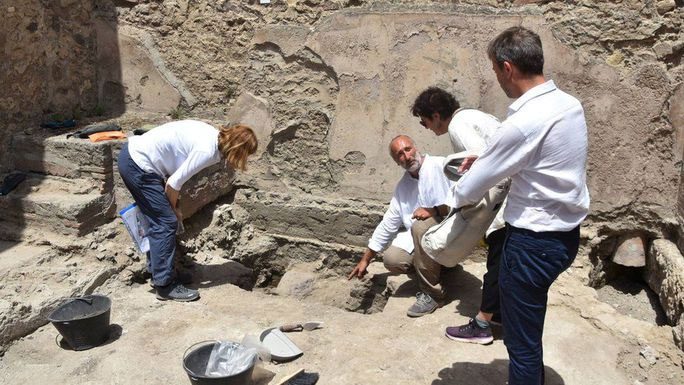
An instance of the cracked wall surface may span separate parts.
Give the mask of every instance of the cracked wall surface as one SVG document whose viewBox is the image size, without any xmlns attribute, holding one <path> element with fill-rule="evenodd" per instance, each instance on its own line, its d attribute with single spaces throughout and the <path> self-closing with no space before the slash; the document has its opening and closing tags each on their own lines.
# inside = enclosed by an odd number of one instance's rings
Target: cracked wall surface
<svg viewBox="0 0 684 385">
<path fill-rule="evenodd" d="M 0 29 L 4 59 L 2 79 L 11 91 L 4 96 L 1 120 L 8 134 L 36 124 L 54 112 L 62 115 L 135 112 L 173 113 L 181 109 L 214 121 L 246 121 L 256 127 L 262 144 L 250 178 L 251 183 L 295 189 L 304 192 L 387 200 L 400 171 L 387 155 L 387 141 L 400 132 L 414 136 L 425 152 L 442 155 L 450 151 L 449 141 L 423 130 L 409 112 L 410 103 L 423 87 L 436 84 L 453 91 L 464 105 L 483 109 L 503 118 L 509 101 L 499 89 L 485 54 L 486 43 L 499 31 L 519 23 L 540 32 L 545 46 L 547 76 L 583 102 L 589 123 L 591 145 L 588 167 L 592 200 L 592 221 L 618 223 L 611 228 L 659 227 L 658 234 L 665 235 L 682 211 L 680 185 L 684 101 L 682 64 L 684 7 L 680 1 L 504 1 L 399 1 L 274 1 L 268 6 L 257 2 L 158 0 L 87 2 L 35 0 L 18 4 L 1 3 L 7 20 Z M 3 158 L 2 171 L 12 166 Z"/>
</svg>

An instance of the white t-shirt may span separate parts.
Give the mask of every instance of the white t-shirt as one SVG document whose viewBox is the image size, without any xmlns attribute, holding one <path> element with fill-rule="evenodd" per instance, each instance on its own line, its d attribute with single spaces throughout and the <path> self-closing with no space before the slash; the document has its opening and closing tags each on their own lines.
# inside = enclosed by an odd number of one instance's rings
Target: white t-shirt
<svg viewBox="0 0 684 385">
<path fill-rule="evenodd" d="M 455 153 L 467 151 L 480 155 L 499 130 L 501 126 L 500 121 L 495 117 L 491 115 L 475 109 L 459 109 L 454 114 L 449 124 L 448 131 L 454 152 Z M 504 212 L 506 201 L 504 201 L 503 206 L 498 212 L 492 223 L 486 231 L 487 236 L 494 231 L 505 227 Z M 455 185 L 450 194 L 450 202 L 455 201 L 454 194 Z"/>
<path fill-rule="evenodd" d="M 414 221 L 412 217 L 415 210 L 421 207 L 428 208 L 445 204 L 452 182 L 443 174 L 443 157 L 425 155 L 424 159 L 416 179 L 406 172 L 396 186 L 389 207 L 385 213 L 381 222 L 376 228 L 368 244 L 369 249 L 379 253 L 390 245 L 390 241 L 393 246 L 401 248 L 411 254 L 414 247 L 410 229 Z M 405 230 L 400 232 L 402 225 Z"/>
<path fill-rule="evenodd" d="M 180 190 L 184 183 L 201 170 L 220 161 L 221 157 L 218 147 L 218 130 L 209 124 L 193 120 L 185 120 L 167 123 L 157 127 L 140 136 L 130 137 L 128 147 L 131 158 L 142 170 L 159 175 L 167 180 L 167 184 L 175 190 Z"/>
<path fill-rule="evenodd" d="M 583 108 L 577 99 L 558 89 L 552 81 L 548 81 L 529 90 L 510 105 L 508 115 L 499 132 L 467 173 L 460 179 L 456 189 L 455 200 L 456 207 L 475 202 L 490 188 L 503 178 L 511 177 L 511 185 L 504 213 L 505 221 L 514 226 L 535 231 L 568 231 L 578 226 L 587 215 L 590 201 L 586 180 L 586 167 L 588 144 L 587 128 Z"/>
</svg>

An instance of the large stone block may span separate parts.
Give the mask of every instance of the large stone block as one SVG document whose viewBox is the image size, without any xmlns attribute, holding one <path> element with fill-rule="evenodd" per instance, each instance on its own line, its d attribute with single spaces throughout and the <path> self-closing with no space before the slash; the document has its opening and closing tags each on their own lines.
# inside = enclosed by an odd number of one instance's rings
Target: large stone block
<svg viewBox="0 0 684 385">
<path fill-rule="evenodd" d="M 668 321 L 671 325 L 677 324 L 684 313 L 684 258 L 675 244 L 667 240 L 659 239 L 652 242 L 649 252 L 645 274 L 645 279 L 651 289 L 658 294 L 661 305 L 667 317 Z"/>
<path fill-rule="evenodd" d="M 112 160 L 111 142 L 103 142 L 93 143 L 86 139 L 81 139 L 73 137 L 67 139 L 65 135 L 46 137 L 39 135 L 32 135 L 18 134 L 12 140 L 12 155 L 14 169 L 74 179 L 79 178 L 93 179 L 100 182 L 102 192 L 111 188 Z"/>
<path fill-rule="evenodd" d="M 235 202 L 246 209 L 250 216 L 250 223 L 257 228 L 270 233 L 306 239 L 313 239 L 323 242 L 361 246 L 365 246 L 373 231 L 381 219 L 384 205 L 372 202 L 363 203 L 355 200 L 349 200 L 324 197 L 311 197 L 307 199 L 292 196 L 286 193 L 264 192 L 253 194 L 236 196 Z"/>
<path fill-rule="evenodd" d="M 114 199 L 111 193 L 100 194 L 99 188 L 90 181 L 85 179 L 72 179 L 50 176 L 40 176 L 34 174 L 19 185 L 16 189 L 6 196 L 0 197 L 0 214 L 3 239 L 21 239 L 30 234 L 39 235 L 43 232 L 48 232 L 54 234 L 75 235 L 79 236 L 88 233 L 98 226 L 110 221 L 114 216 Z"/>
<path fill-rule="evenodd" d="M 235 178 L 234 171 L 226 167 L 223 162 L 209 167 L 192 177 L 189 181 L 185 183 L 181 191 L 180 200 L 180 207 L 185 219 L 190 217 L 204 206 L 229 193 L 233 188 L 233 182 Z"/>
</svg>

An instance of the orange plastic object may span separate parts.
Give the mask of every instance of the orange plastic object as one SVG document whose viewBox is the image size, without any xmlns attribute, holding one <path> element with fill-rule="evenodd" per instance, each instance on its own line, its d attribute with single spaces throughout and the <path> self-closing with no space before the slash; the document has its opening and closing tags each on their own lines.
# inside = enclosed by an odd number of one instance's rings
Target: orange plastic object
<svg viewBox="0 0 684 385">
<path fill-rule="evenodd" d="M 126 135 L 120 131 L 106 131 L 92 134 L 87 137 L 93 142 L 99 142 L 109 140 L 126 139 Z"/>
</svg>

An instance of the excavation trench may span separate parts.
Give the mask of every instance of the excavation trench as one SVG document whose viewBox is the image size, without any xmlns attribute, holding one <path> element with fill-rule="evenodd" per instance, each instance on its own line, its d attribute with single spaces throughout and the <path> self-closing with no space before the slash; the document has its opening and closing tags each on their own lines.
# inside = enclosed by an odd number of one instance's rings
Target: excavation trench
<svg viewBox="0 0 684 385">
<path fill-rule="evenodd" d="M 348 281 L 347 276 L 363 251 L 368 236 L 381 217 L 383 206 L 377 204 L 312 196 L 304 198 L 286 193 L 266 192 L 246 189 L 241 190 L 205 209 L 188 222 L 188 232 L 183 238 L 180 249 L 186 260 L 194 260 L 200 265 L 211 262 L 212 255 L 230 263 L 211 264 L 201 268 L 205 277 L 233 276 L 233 282 L 245 290 L 257 290 L 280 296 L 291 296 L 306 301 L 312 301 L 366 314 L 382 312 L 391 295 L 407 296 L 415 294 L 417 283 L 409 278 L 394 277 L 384 270 L 381 263 L 372 264 L 368 279 Z M 619 313 L 657 325 L 669 324 L 658 296 L 646 282 L 647 267 L 627 267 L 611 261 L 624 234 L 609 237 L 590 252 L 591 267 L 587 284 L 596 290 L 600 300 L 614 307 Z M 456 271 L 450 271 L 448 279 L 460 281 L 452 294 L 462 301 L 477 303 L 478 298 L 461 298 L 463 290 L 476 297 L 481 286 L 481 277 L 465 277 Z M 472 260 L 482 262 L 485 258 L 482 250 L 477 250 Z M 473 278 L 468 281 L 469 288 L 463 288 L 464 278 Z"/>
<path fill-rule="evenodd" d="M 201 279 L 208 280 L 218 277 L 233 277 L 231 282 L 247 290 L 259 290 L 273 295 L 288 296 L 338 307 L 350 311 L 367 314 L 382 311 L 393 288 L 387 286 L 388 274 L 375 266 L 368 279 L 350 281 L 346 278 L 364 249 L 367 235 L 372 232 L 373 221 L 379 220 L 381 213 L 377 204 L 350 200 L 341 200 L 319 197 L 302 198 L 285 193 L 268 193 L 252 190 L 239 190 L 229 196 L 207 207 L 186 222 L 186 232 L 180 241 L 181 262 L 199 269 Z"/>
</svg>

